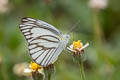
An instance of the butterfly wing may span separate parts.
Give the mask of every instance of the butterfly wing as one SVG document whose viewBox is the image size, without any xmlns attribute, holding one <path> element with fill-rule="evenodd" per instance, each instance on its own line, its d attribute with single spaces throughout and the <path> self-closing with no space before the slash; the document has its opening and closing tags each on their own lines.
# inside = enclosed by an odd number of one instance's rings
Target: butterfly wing
<svg viewBox="0 0 120 80">
<path fill-rule="evenodd" d="M 62 33 L 57 29 L 51 25 L 47 23 L 40 20 L 38 20 L 31 18 L 24 18 L 23 17 L 22 22 L 19 27 L 20 27 L 21 32 L 22 32 L 26 39 L 29 45 L 29 51 L 30 55 L 34 61 L 42 66 L 46 66 L 53 63 L 57 58 L 58 56 L 55 57 L 56 54 L 60 53 L 63 49 L 61 49 L 60 44 L 61 44 L 60 41 L 60 37 L 62 37 Z"/>
</svg>

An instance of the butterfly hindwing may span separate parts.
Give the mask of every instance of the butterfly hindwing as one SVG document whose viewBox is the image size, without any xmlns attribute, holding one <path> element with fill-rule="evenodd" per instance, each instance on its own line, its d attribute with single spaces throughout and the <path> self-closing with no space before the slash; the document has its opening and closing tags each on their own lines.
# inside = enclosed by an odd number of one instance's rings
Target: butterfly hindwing
<svg viewBox="0 0 120 80">
<path fill-rule="evenodd" d="M 60 37 L 62 34 L 61 32 L 51 25 L 45 22 L 31 18 L 24 18 L 23 17 L 22 22 L 20 25 L 20 29 L 23 34 L 25 37 L 29 45 L 29 49 L 30 55 L 34 61 L 42 66 L 46 66 L 52 63 L 54 60 L 56 53 L 58 50 L 60 43 Z"/>
</svg>

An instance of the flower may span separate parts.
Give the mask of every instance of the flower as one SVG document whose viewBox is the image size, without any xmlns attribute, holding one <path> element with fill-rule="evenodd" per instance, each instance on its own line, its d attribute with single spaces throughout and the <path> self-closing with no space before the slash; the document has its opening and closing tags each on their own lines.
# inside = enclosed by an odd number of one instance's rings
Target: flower
<svg viewBox="0 0 120 80">
<path fill-rule="evenodd" d="M 43 67 L 42 67 L 34 62 L 31 62 L 29 66 L 29 68 L 24 69 L 24 72 L 27 76 L 27 74 L 31 74 L 31 76 L 34 72 L 35 75 L 41 74 L 43 76 L 43 80 L 45 77 Z"/>
<path fill-rule="evenodd" d="M 107 2 L 109 1 L 105 0 L 90 0 L 89 3 L 89 7 L 92 8 L 99 9 L 103 9 L 107 7 Z"/>
<path fill-rule="evenodd" d="M 88 45 L 89 47 L 89 43 L 86 43 L 84 46 L 83 43 L 80 41 L 82 40 L 77 40 L 79 41 L 73 41 L 73 44 L 66 48 L 69 50 L 75 53 L 80 53 L 81 54 Z"/>
<path fill-rule="evenodd" d="M 31 62 L 29 66 L 29 68 L 24 69 L 25 74 L 26 73 L 37 72 L 42 73 L 43 72 L 43 68 L 39 65 L 34 62 Z"/>
<path fill-rule="evenodd" d="M 89 43 L 86 43 L 84 46 L 83 43 L 80 41 L 82 40 L 77 40 L 79 41 L 73 41 L 73 45 L 72 43 L 68 48 L 67 46 L 68 50 L 69 50 L 73 52 L 73 57 L 74 61 L 78 63 L 80 67 L 81 76 L 81 80 L 85 80 L 84 70 L 83 65 L 84 60 L 85 62 L 85 57 L 84 50 L 88 45 L 89 47 Z"/>
<path fill-rule="evenodd" d="M 38 71 L 36 70 L 41 69 L 41 67 L 37 64 L 35 62 L 31 62 L 30 67 L 33 71 Z"/>
</svg>

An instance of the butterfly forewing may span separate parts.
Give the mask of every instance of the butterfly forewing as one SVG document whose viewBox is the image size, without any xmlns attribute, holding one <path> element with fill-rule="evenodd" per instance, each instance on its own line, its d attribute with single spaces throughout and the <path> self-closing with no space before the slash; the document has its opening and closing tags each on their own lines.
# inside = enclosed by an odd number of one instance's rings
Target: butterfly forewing
<svg viewBox="0 0 120 80">
<path fill-rule="evenodd" d="M 54 63 L 52 62 L 56 60 L 53 60 L 57 58 L 55 56 L 57 51 L 58 51 L 60 43 L 60 38 L 62 34 L 61 32 L 51 25 L 45 22 L 31 18 L 24 18 L 23 17 L 22 22 L 20 25 L 20 29 L 23 34 L 25 37 L 29 45 L 29 49 L 30 55 L 34 61 L 42 66 L 46 66 L 52 63 Z"/>
</svg>

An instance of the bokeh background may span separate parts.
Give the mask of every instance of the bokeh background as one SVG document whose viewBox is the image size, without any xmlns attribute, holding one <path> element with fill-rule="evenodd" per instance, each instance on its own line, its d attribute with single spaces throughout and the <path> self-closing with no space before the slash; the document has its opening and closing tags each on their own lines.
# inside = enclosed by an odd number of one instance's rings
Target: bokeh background
<svg viewBox="0 0 120 80">
<path fill-rule="evenodd" d="M 70 42 L 80 40 L 84 43 L 89 42 L 90 46 L 85 49 L 86 59 L 84 63 L 84 65 L 86 80 L 120 80 L 120 8 L 119 6 L 120 0 L 0 0 L 0 80 L 29 80 L 31 79 L 23 75 L 21 70 L 25 67 L 27 62 L 28 63 L 32 61 L 28 53 L 28 50 L 27 43 L 19 29 L 19 25 L 21 22 L 21 18 L 26 17 L 31 17 L 45 21 L 55 26 L 64 33 L 67 33 L 76 22 L 80 21 L 80 23 L 76 29 L 72 32 L 70 33 L 71 37 Z M 80 73 L 78 64 L 77 64 L 73 61 L 72 54 L 65 50 L 66 51 L 63 51 L 59 58 L 55 63 L 56 69 L 56 73 L 52 76 L 52 80 L 80 80 Z"/>
</svg>

